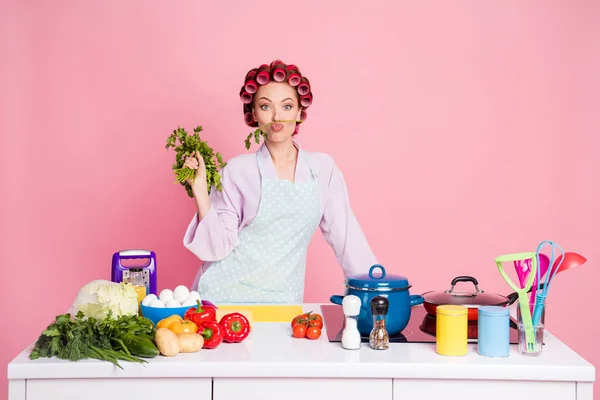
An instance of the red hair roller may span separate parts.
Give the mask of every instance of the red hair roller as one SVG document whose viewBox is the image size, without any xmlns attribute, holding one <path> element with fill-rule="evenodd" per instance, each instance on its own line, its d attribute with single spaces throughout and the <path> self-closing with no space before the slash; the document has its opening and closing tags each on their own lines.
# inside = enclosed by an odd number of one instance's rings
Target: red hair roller
<svg viewBox="0 0 600 400">
<path fill-rule="evenodd" d="M 297 90 L 301 97 L 309 93 L 310 89 L 310 87 L 307 79 L 303 77 L 302 76 L 300 84 L 297 86 Z"/>
<path fill-rule="evenodd" d="M 268 83 L 270 79 L 269 73 L 267 71 L 263 70 L 257 74 L 256 79 L 257 83 L 261 85 L 264 85 Z"/>
<path fill-rule="evenodd" d="M 288 78 L 288 83 L 292 86 L 296 86 L 301 82 L 301 78 L 299 74 L 295 73 L 291 73 L 289 79 Z"/>
<path fill-rule="evenodd" d="M 305 110 L 302 110 L 300 115 L 300 119 L 301 121 L 305 121 L 307 117 L 307 114 Z"/>
<path fill-rule="evenodd" d="M 257 90 L 257 86 L 255 81 L 251 79 L 246 82 L 245 87 L 246 92 L 250 93 L 251 94 L 255 93 Z"/>
<path fill-rule="evenodd" d="M 288 66 L 286 67 L 289 72 L 291 70 L 298 71 L 298 69 L 295 65 L 291 64 L 290 65 L 286 65 Z"/>
<path fill-rule="evenodd" d="M 309 107 L 312 103 L 312 95 L 313 94 L 309 93 L 305 95 L 303 95 L 300 99 L 300 103 L 302 107 Z"/>
<path fill-rule="evenodd" d="M 286 78 L 287 74 L 285 70 L 282 68 L 277 67 L 279 68 L 275 68 L 273 72 L 273 79 L 277 82 L 283 82 Z"/>
<path fill-rule="evenodd" d="M 270 65 L 271 70 L 272 69 L 277 66 L 281 66 L 285 65 L 281 60 L 277 59 L 273 61 L 272 61 Z"/>
<path fill-rule="evenodd" d="M 253 124 L 252 123 L 254 119 L 253 116 L 251 112 L 246 112 L 244 115 L 244 120 L 247 125 Z"/>
<path fill-rule="evenodd" d="M 253 96 L 247 92 L 245 91 L 243 91 L 240 97 L 242 102 L 245 104 L 248 104 L 252 102 L 252 100 Z"/>
<path fill-rule="evenodd" d="M 248 79 L 255 76 L 257 72 L 257 69 L 255 68 L 251 70 L 247 73 L 245 80 L 249 80 Z"/>
<path fill-rule="evenodd" d="M 269 65 L 267 64 L 263 64 L 257 69 L 265 69 L 269 68 Z"/>
</svg>

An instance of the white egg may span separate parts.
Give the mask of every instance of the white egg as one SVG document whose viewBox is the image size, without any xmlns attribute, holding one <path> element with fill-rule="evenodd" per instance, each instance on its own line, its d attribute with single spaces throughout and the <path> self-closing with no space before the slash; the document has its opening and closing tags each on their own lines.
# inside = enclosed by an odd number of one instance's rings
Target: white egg
<svg viewBox="0 0 600 400">
<path fill-rule="evenodd" d="M 154 294 L 150 294 L 146 296 L 142 302 L 143 305 L 145 306 L 149 306 L 153 301 L 157 299 L 157 296 Z"/>
<path fill-rule="evenodd" d="M 165 304 L 171 299 L 173 299 L 173 292 L 169 289 L 163 289 L 160 294 L 159 297 L 160 301 L 161 301 Z"/>
<path fill-rule="evenodd" d="M 179 302 L 181 303 L 185 302 L 189 295 L 189 291 L 187 287 L 183 285 L 179 285 L 174 289 L 173 294 L 173 298 Z"/>
<path fill-rule="evenodd" d="M 201 300 L 201 298 L 197 291 L 190 291 L 189 295 L 186 301 L 191 300 L 196 304 L 196 300 Z"/>
<path fill-rule="evenodd" d="M 174 299 L 170 299 L 165 303 L 165 307 L 170 308 L 180 307 L 181 305 L 178 301 Z"/>
<path fill-rule="evenodd" d="M 158 299 L 154 299 L 149 305 L 150 307 L 163 308 L 165 307 L 165 304 L 163 302 Z"/>
<path fill-rule="evenodd" d="M 193 307 L 197 306 L 197 303 L 195 299 L 189 298 L 182 304 L 182 306 Z"/>
</svg>

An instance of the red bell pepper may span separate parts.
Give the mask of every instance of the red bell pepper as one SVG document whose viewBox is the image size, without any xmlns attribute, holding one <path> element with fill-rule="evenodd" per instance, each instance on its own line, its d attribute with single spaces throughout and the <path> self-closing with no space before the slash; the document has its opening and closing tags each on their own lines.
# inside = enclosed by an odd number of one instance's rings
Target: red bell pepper
<svg viewBox="0 0 600 400">
<path fill-rule="evenodd" d="M 198 333 L 202 335 L 204 339 L 204 343 L 203 348 L 209 349 L 213 349 L 217 347 L 222 343 L 223 339 L 223 328 L 215 321 L 204 321 L 199 327 Z"/>
<path fill-rule="evenodd" d="M 216 311 L 214 307 L 207 306 L 201 304 L 200 300 L 196 300 L 197 304 L 197 307 L 189 308 L 184 315 L 184 320 L 189 320 L 193 322 L 200 328 L 203 322 L 208 321 L 216 321 Z"/>
<path fill-rule="evenodd" d="M 236 343 L 241 342 L 249 335 L 250 331 L 250 325 L 248 319 L 244 315 L 240 313 L 235 312 L 224 315 L 221 319 L 219 323 L 223 329 L 223 337 L 224 341 L 231 343 Z"/>
</svg>

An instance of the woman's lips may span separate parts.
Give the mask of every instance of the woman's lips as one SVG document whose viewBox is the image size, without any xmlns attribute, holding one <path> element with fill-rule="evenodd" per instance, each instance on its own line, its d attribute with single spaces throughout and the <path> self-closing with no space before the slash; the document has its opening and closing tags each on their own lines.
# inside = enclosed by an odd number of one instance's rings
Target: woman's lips
<svg viewBox="0 0 600 400">
<path fill-rule="evenodd" d="M 281 123 L 272 123 L 270 127 L 271 131 L 275 132 L 279 132 L 283 129 L 284 125 Z"/>
</svg>

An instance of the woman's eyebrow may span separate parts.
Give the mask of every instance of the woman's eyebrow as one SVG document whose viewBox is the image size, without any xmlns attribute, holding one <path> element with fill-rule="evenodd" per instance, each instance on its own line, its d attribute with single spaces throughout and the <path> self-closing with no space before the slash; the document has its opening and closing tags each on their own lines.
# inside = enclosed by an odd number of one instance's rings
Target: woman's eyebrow
<svg viewBox="0 0 600 400">
<path fill-rule="evenodd" d="M 272 100 L 268 98 L 263 96 L 264 97 L 260 97 L 259 100 L 265 100 L 271 102 L 272 102 Z M 287 100 L 293 101 L 295 101 L 291 98 L 290 97 L 283 99 L 282 102 L 289 101 Z"/>
</svg>

